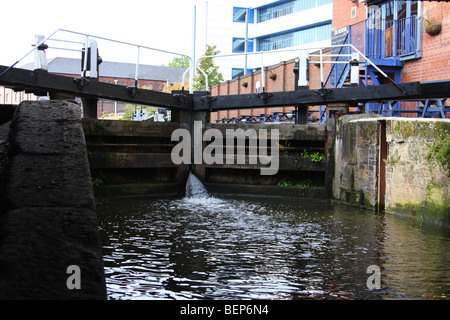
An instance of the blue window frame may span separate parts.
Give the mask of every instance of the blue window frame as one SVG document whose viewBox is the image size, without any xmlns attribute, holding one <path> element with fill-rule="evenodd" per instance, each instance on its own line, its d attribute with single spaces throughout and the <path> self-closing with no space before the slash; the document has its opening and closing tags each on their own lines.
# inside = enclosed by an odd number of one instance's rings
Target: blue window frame
<svg viewBox="0 0 450 320">
<path fill-rule="evenodd" d="M 280 1 L 258 8 L 257 13 L 257 21 L 258 23 L 273 19 L 294 13 L 324 5 L 329 4 L 333 2 L 332 0 L 290 0 L 286 1 Z"/>
<path fill-rule="evenodd" d="M 331 22 L 327 21 L 326 23 L 318 25 L 306 27 L 299 29 L 287 32 L 269 36 L 259 38 L 257 44 L 257 51 L 267 51 L 274 50 L 306 44 L 331 39 Z"/>
<path fill-rule="evenodd" d="M 232 68 L 232 79 L 234 79 L 236 78 L 244 75 L 244 68 Z M 253 69 L 247 69 L 247 73 L 249 73 L 253 72 Z"/>
<path fill-rule="evenodd" d="M 232 43 L 232 52 L 237 53 L 241 53 L 245 52 L 245 39 L 243 38 L 233 38 Z M 248 47 L 247 48 L 247 52 L 253 52 L 254 50 L 254 43 L 253 39 L 248 39 L 248 44 L 247 42 Z"/>
<path fill-rule="evenodd" d="M 246 13 L 247 8 L 239 7 L 233 7 L 233 22 L 236 22 L 245 23 L 245 19 Z M 248 9 L 248 23 L 254 23 L 254 9 Z"/>
</svg>

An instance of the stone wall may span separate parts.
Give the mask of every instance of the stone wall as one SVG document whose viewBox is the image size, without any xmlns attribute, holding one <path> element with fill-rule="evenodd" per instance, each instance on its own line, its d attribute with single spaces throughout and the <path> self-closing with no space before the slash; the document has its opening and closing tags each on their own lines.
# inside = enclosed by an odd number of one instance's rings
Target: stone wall
<svg viewBox="0 0 450 320">
<path fill-rule="evenodd" d="M 376 116 L 356 115 L 342 117 L 337 120 L 335 143 L 335 169 L 333 181 L 333 198 L 340 201 L 368 208 L 383 209 L 387 212 L 405 214 L 417 219 L 450 226 L 450 200 L 449 196 L 450 176 L 449 166 L 450 134 L 450 121 L 441 119 L 421 119 L 387 118 Z"/>
<path fill-rule="evenodd" d="M 381 116 L 360 114 L 340 117 L 336 124 L 335 149 L 335 167 L 333 183 L 333 198 L 356 205 L 374 207 L 377 205 L 377 165 L 379 138 L 379 124 L 377 121 Z"/>
<path fill-rule="evenodd" d="M 450 120 L 428 119 L 407 120 L 403 119 L 393 119 L 386 122 L 386 138 L 388 149 L 386 164 L 386 183 L 385 206 L 387 211 L 404 213 L 422 220 L 441 222 L 450 226 L 450 199 L 449 195 L 450 185 L 450 169 L 441 163 L 446 159 L 449 166 L 450 132 Z M 442 154 L 436 158 L 437 152 Z"/>
<path fill-rule="evenodd" d="M 77 104 L 63 101 L 28 101 L 20 104 L 16 110 L 12 121 L 2 127 L 2 144 L 0 218 L 0 299 L 106 299 L 106 290 L 103 269 L 103 262 L 96 218 L 95 205 L 83 131 L 80 123 L 81 111 Z M 72 271 L 71 266 L 79 267 L 79 271 Z M 7 128 L 10 124 L 10 131 L 6 142 Z"/>
</svg>

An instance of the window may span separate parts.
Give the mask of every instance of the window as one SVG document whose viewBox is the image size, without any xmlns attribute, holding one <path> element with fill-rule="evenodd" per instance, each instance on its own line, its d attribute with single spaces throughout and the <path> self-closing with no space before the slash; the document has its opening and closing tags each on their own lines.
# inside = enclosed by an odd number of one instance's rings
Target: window
<svg viewBox="0 0 450 320">
<path fill-rule="evenodd" d="M 270 5 L 258 8 L 257 13 L 257 21 L 258 23 L 273 19 L 294 13 L 302 11 L 320 6 L 332 3 L 332 0 L 290 0 L 288 1 L 283 1 Z"/>
<path fill-rule="evenodd" d="M 247 8 L 237 7 L 233 7 L 233 22 L 236 22 L 245 23 L 245 20 Z M 254 9 L 248 9 L 248 23 L 254 23 Z"/>
<path fill-rule="evenodd" d="M 244 75 L 244 68 L 233 68 L 232 71 L 232 79 L 235 79 L 236 78 Z M 247 69 L 247 73 L 251 73 L 253 70 L 251 69 Z"/>
<path fill-rule="evenodd" d="M 327 23 L 322 25 L 296 30 L 284 33 L 266 37 L 258 38 L 258 51 L 267 51 L 280 49 L 295 46 L 299 46 L 304 44 L 327 40 L 331 38 L 331 23 Z"/>
<path fill-rule="evenodd" d="M 351 18 L 353 18 L 351 19 L 356 18 L 357 14 L 357 7 L 352 7 L 351 10 Z"/>
<path fill-rule="evenodd" d="M 233 38 L 232 48 L 232 52 L 239 53 L 245 52 L 245 39 L 241 38 Z M 248 39 L 248 44 L 247 42 L 248 47 L 247 48 L 247 52 L 254 52 L 253 47 L 254 49 L 253 42 L 254 44 L 253 39 Z"/>
</svg>

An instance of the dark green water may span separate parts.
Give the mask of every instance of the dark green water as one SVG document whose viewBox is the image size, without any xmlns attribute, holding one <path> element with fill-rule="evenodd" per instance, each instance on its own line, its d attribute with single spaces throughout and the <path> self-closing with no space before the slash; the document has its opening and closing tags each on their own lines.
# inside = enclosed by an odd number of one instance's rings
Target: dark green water
<svg viewBox="0 0 450 320">
<path fill-rule="evenodd" d="M 448 230 L 415 222 L 390 215 L 378 215 L 372 212 L 315 200 L 220 198 L 210 198 L 101 200 L 97 207 L 109 299 L 450 299 L 450 234 Z M 369 290 L 367 286 L 367 267 L 377 265 L 381 271 L 381 288 Z"/>
</svg>

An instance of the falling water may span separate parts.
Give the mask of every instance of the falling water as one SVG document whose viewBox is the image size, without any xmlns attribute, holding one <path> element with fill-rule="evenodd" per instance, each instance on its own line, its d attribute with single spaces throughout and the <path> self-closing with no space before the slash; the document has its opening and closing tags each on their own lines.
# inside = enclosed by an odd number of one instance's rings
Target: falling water
<svg viewBox="0 0 450 320">
<path fill-rule="evenodd" d="M 209 198 L 209 194 L 207 190 L 200 180 L 191 172 L 190 172 L 186 185 L 186 192 L 185 194 L 187 198 Z"/>
</svg>

